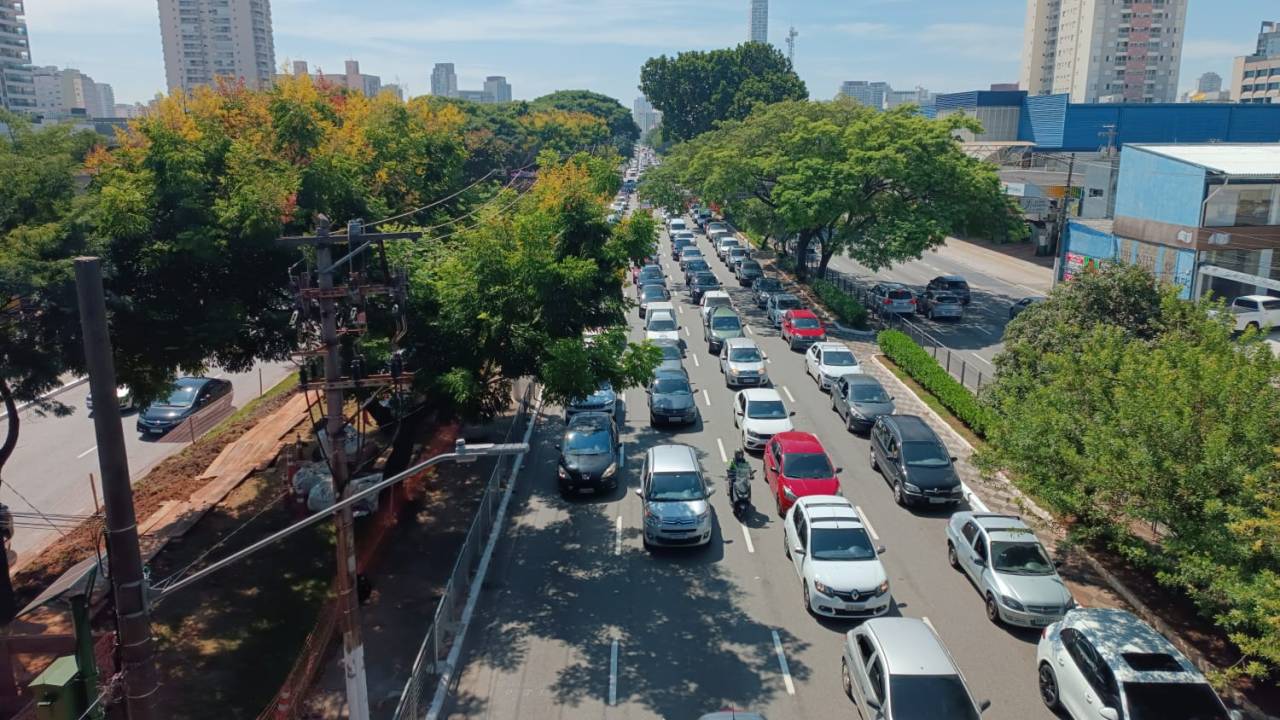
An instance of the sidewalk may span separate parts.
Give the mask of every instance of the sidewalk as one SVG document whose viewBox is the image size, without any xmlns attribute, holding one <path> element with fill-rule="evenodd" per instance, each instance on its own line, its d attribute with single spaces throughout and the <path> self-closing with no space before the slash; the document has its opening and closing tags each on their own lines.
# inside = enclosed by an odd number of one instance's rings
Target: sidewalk
<svg viewBox="0 0 1280 720">
<path fill-rule="evenodd" d="M 1035 246 L 1030 243 L 1015 243 L 997 244 L 975 240 L 965 240 L 949 236 L 944 244 L 932 252 L 950 261 L 996 277 L 1007 282 L 1021 286 L 1032 292 L 1047 294 L 1052 287 L 1053 269 L 1053 257 L 1035 256 Z"/>
</svg>

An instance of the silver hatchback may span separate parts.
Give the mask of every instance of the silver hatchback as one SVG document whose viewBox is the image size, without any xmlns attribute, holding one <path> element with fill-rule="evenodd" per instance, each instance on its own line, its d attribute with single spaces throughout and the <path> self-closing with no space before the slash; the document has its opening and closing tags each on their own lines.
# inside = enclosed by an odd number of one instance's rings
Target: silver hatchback
<svg viewBox="0 0 1280 720">
<path fill-rule="evenodd" d="M 694 449 L 690 445 L 657 445 L 647 451 L 641 475 L 641 485 L 635 491 L 643 503 L 643 543 L 648 551 L 655 546 L 698 546 L 710 543 L 713 530 L 712 512 L 709 500 L 715 489 L 707 482 Z"/>
<path fill-rule="evenodd" d="M 990 702 L 975 702 L 954 660 L 930 625 L 920 619 L 900 617 L 872 618 L 846 634 L 842 660 L 842 682 L 845 692 L 857 705 L 862 717 L 884 720 L 930 718 L 946 718 L 950 720 L 977 720 Z"/>
</svg>

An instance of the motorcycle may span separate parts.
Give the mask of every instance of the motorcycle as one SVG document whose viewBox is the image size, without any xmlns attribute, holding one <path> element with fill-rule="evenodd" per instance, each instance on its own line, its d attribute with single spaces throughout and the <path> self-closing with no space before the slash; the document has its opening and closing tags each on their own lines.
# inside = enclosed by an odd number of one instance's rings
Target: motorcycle
<svg viewBox="0 0 1280 720">
<path fill-rule="evenodd" d="M 727 477 L 728 492 L 734 516 L 741 521 L 752 514 L 751 493 L 751 485 L 752 471 L 748 468 L 743 472 L 735 472 L 732 467 Z"/>
</svg>

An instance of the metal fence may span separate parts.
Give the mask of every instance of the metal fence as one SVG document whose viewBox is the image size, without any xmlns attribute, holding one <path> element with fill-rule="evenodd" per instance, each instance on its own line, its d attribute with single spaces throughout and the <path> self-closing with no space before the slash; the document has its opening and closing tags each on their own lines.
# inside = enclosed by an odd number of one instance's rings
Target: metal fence
<svg viewBox="0 0 1280 720">
<path fill-rule="evenodd" d="M 955 378 L 965 386 L 976 392 L 994 379 L 994 372 L 989 369 L 984 371 L 970 354 L 952 349 L 909 317 L 898 313 L 877 312 L 877 304 L 872 300 L 870 288 L 851 275 L 828 267 L 823 278 L 859 301 L 868 311 L 868 321 L 874 329 L 896 329 L 906 334 L 925 349 Z M 810 276 L 817 277 L 818 263 L 809 264 Z"/>
<path fill-rule="evenodd" d="M 476 513 L 460 549 L 454 566 L 422 643 L 394 714 L 394 720 L 421 720 L 426 717 L 447 658 L 455 643 L 460 641 L 459 632 L 464 608 L 475 581 L 481 558 L 497 518 L 499 507 L 507 490 L 506 478 L 521 456 L 498 456 Z M 535 383 L 530 381 L 521 397 L 515 418 L 508 430 L 505 442 L 510 442 L 513 435 L 524 431 L 525 423 L 530 422 Z"/>
</svg>

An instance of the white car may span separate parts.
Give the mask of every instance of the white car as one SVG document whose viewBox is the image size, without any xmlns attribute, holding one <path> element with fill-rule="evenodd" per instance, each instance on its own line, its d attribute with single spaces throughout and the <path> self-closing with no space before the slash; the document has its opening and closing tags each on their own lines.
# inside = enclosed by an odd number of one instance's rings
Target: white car
<svg viewBox="0 0 1280 720">
<path fill-rule="evenodd" d="M 731 249 L 742 247 L 741 243 L 734 237 L 730 236 L 725 236 L 717 240 L 716 245 L 717 254 L 721 260 L 726 260 L 728 253 Z"/>
<path fill-rule="evenodd" d="M 724 374 L 727 387 L 732 388 L 748 385 L 753 386 L 767 386 L 769 382 L 765 361 L 767 357 L 753 339 L 743 337 L 724 340 L 719 356 L 720 372 Z"/>
<path fill-rule="evenodd" d="M 741 429 L 742 446 L 746 450 L 762 450 L 772 437 L 778 433 L 790 431 L 794 429 L 791 419 L 795 412 L 788 412 L 777 390 L 770 388 L 755 388 L 740 390 L 735 396 L 733 404 L 734 422 L 735 426 Z"/>
<path fill-rule="evenodd" d="M 1121 609 L 1077 608 L 1068 612 L 1062 620 L 1047 627 L 1039 640 L 1036 653 L 1039 693 L 1045 705 L 1053 712 L 1065 711 L 1073 720 L 1107 720 L 1153 718 L 1164 720 L 1235 720 L 1244 718 L 1237 710 L 1229 712 L 1203 676 L 1176 647 L 1140 619 Z"/>
<path fill-rule="evenodd" d="M 887 613 L 892 605 L 889 579 L 879 556 L 885 549 L 874 544 L 865 523 L 854 506 L 845 497 L 832 495 L 812 495 L 799 498 L 788 511 L 784 523 L 784 539 L 786 554 L 791 559 L 803 586 L 803 594 L 808 610 L 817 615 L 838 618 L 871 618 Z"/>
<path fill-rule="evenodd" d="M 686 230 L 676 231 L 671 233 L 671 238 L 673 242 L 679 239 L 685 239 L 696 244 L 696 239 L 693 232 Z"/>
<path fill-rule="evenodd" d="M 655 311 L 651 307 L 647 315 L 645 330 L 645 338 L 650 341 L 663 340 L 680 341 L 679 328 L 674 315 L 668 311 Z"/>
<path fill-rule="evenodd" d="M 708 324 L 710 315 L 713 310 L 718 307 L 728 307 L 732 308 L 732 303 L 730 295 L 726 292 L 721 290 L 714 290 L 704 293 L 701 299 L 699 311 L 702 323 L 704 327 Z"/>
<path fill-rule="evenodd" d="M 813 377 L 823 391 L 829 391 L 841 377 L 853 374 L 862 374 L 862 369 L 855 355 L 847 346 L 836 342 L 819 342 L 811 345 L 805 356 L 806 372 Z"/>
<path fill-rule="evenodd" d="M 684 219 L 680 217 L 674 217 L 668 221 L 668 233 L 674 233 L 678 231 L 686 231 L 688 228 Z"/>
<path fill-rule="evenodd" d="M 1234 329 L 1240 333 L 1248 329 L 1261 330 L 1268 330 L 1280 326 L 1280 298 L 1261 295 L 1249 295 L 1235 298 L 1227 309 L 1234 321 Z"/>
</svg>

